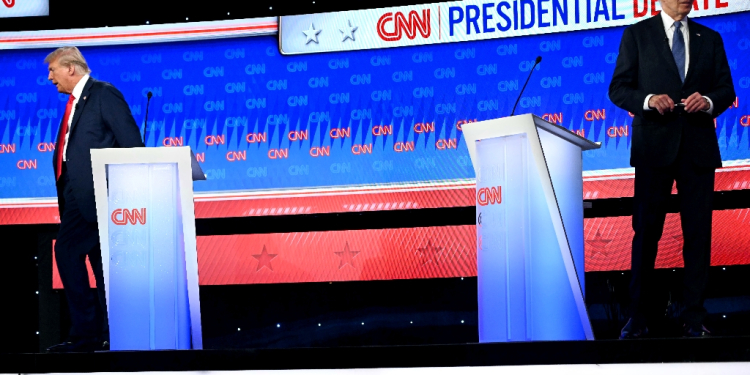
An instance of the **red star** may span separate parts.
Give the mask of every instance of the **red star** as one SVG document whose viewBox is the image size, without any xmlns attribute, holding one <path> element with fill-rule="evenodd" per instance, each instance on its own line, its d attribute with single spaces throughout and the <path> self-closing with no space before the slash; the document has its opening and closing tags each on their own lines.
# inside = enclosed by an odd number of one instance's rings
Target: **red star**
<svg viewBox="0 0 750 375">
<path fill-rule="evenodd" d="M 262 253 L 255 255 L 251 255 L 255 258 L 259 260 L 258 266 L 257 267 L 256 272 L 260 270 L 263 266 L 268 267 L 269 270 L 273 271 L 272 267 L 271 262 L 278 254 L 268 254 L 265 244 L 261 252 Z"/>
<path fill-rule="evenodd" d="M 436 263 L 436 259 L 443 249 L 439 247 L 431 245 L 431 240 L 428 240 L 428 244 L 425 247 L 416 249 L 421 253 L 422 265 L 425 265 L 430 262 Z"/>
<path fill-rule="evenodd" d="M 601 253 L 607 247 L 609 243 L 613 241 L 612 239 L 604 239 L 601 234 L 600 230 L 597 231 L 593 239 L 589 240 L 586 240 L 586 243 L 593 248 L 596 253 Z"/>
<path fill-rule="evenodd" d="M 353 262 L 355 257 L 359 254 L 359 251 L 351 251 L 347 240 L 344 250 L 339 252 L 333 252 L 341 258 L 339 266 L 339 269 L 343 268 L 347 264 L 351 265 L 354 269 L 356 267 Z"/>
</svg>

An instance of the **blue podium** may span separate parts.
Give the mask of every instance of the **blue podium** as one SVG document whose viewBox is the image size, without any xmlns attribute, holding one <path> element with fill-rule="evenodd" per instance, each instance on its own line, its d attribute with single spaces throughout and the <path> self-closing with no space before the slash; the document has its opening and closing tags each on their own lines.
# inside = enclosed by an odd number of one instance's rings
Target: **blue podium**
<svg viewBox="0 0 750 375">
<path fill-rule="evenodd" d="M 109 317 L 111 350 L 202 349 L 202 344 L 193 191 L 192 181 L 203 176 L 188 147 L 165 148 L 95 149 L 91 151 L 97 214 Z"/>
<path fill-rule="evenodd" d="M 463 131 L 477 178 L 477 231 L 479 342 L 556 340 L 581 340 L 594 338 L 584 299 L 584 265 L 582 151 L 599 148 L 599 145 L 538 117 L 529 114 L 463 125 Z"/>
</svg>

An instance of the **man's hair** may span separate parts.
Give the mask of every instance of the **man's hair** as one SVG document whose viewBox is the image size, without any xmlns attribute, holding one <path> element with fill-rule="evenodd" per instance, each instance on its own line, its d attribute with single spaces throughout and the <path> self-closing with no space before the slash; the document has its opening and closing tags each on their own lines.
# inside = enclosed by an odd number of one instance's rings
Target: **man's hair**
<svg viewBox="0 0 750 375">
<path fill-rule="evenodd" d="M 85 59 L 77 47 L 71 46 L 73 47 L 61 47 L 52 52 L 45 58 L 44 63 L 49 64 L 55 61 L 60 65 L 64 67 L 70 67 L 71 65 L 75 65 L 75 71 L 76 75 L 81 75 L 90 74 L 91 72 Z"/>
</svg>

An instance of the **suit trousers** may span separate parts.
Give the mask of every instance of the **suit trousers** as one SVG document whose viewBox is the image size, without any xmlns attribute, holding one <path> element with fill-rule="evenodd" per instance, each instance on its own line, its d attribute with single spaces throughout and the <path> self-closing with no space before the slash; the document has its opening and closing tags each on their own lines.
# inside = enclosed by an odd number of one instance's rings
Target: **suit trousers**
<svg viewBox="0 0 750 375">
<path fill-rule="evenodd" d="M 63 185 L 61 190 L 64 195 L 65 204 L 61 216 L 61 223 L 55 246 L 55 258 L 67 299 L 72 323 L 69 339 L 73 341 L 80 339 L 89 338 L 108 340 L 108 326 L 106 297 L 104 285 L 101 250 L 97 222 L 87 222 L 80 212 L 68 178 L 67 168 L 64 166 L 59 180 Z M 88 256 L 95 278 L 97 287 L 95 291 L 90 288 L 87 268 L 85 262 Z"/>
<path fill-rule="evenodd" d="M 675 162 L 666 167 L 635 167 L 635 179 L 634 212 L 632 225 L 635 233 L 632 244 L 632 276 L 630 288 L 632 318 L 639 324 L 645 325 L 646 318 L 656 311 L 653 302 L 653 276 L 659 241 L 662 235 L 667 211 L 667 203 L 671 194 L 673 183 L 677 185 L 681 225 L 683 234 L 684 286 L 683 294 L 685 307 L 681 317 L 686 324 L 700 324 L 705 317 L 706 311 L 703 304 L 710 263 L 712 222 L 713 196 L 715 173 L 715 168 L 698 168 L 690 161 L 689 152 L 682 142 Z M 683 133 L 690 130 L 689 125 L 683 122 Z"/>
</svg>

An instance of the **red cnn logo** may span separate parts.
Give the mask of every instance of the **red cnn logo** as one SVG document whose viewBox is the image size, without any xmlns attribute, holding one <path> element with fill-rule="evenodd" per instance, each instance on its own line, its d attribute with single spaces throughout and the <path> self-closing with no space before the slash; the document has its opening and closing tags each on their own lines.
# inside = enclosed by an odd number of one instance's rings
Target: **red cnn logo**
<svg viewBox="0 0 750 375">
<path fill-rule="evenodd" d="M 129 221 L 131 225 L 135 225 L 138 221 L 142 225 L 146 225 L 146 208 L 141 208 L 140 211 L 137 209 L 115 209 L 112 214 L 111 217 L 112 222 L 117 225 L 127 225 Z"/>
<path fill-rule="evenodd" d="M 476 199 L 480 206 L 485 206 L 493 204 L 499 204 L 502 202 L 501 191 L 501 186 L 495 187 L 487 187 L 481 188 L 477 190 L 477 195 Z"/>
<path fill-rule="evenodd" d="M 15 0 L 2 0 L 3 4 L 8 8 L 12 8 L 15 4 Z"/>
<path fill-rule="evenodd" d="M 414 39 L 419 31 L 423 38 L 427 38 L 431 35 L 430 22 L 430 9 L 423 9 L 421 19 L 416 11 L 410 11 L 407 19 L 402 12 L 396 12 L 395 15 L 391 12 L 386 13 L 379 18 L 377 25 L 377 32 L 380 38 L 385 41 L 399 41 L 402 37 L 402 32 L 406 34 L 407 38 Z M 386 31 L 386 24 L 393 24 L 392 31 Z"/>
</svg>

